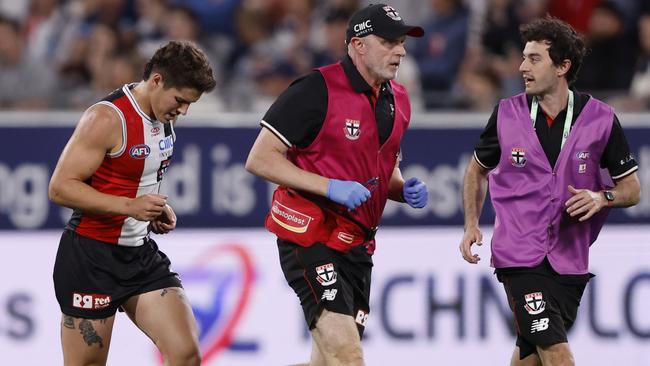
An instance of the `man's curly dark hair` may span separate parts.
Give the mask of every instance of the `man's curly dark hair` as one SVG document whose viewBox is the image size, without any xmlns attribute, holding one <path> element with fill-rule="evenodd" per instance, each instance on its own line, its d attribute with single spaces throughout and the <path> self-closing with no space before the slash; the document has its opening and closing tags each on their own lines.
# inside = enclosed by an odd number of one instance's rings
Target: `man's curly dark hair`
<svg viewBox="0 0 650 366">
<path fill-rule="evenodd" d="M 573 84 L 577 78 L 584 57 L 587 51 L 583 37 L 568 24 L 554 17 L 547 16 L 524 25 L 520 26 L 520 32 L 522 39 L 525 43 L 533 41 L 542 42 L 546 43 L 550 46 L 548 50 L 550 56 L 555 66 L 561 65 L 563 61 L 567 59 L 571 61 L 571 65 L 566 75 L 566 79 L 569 85 Z"/>
</svg>

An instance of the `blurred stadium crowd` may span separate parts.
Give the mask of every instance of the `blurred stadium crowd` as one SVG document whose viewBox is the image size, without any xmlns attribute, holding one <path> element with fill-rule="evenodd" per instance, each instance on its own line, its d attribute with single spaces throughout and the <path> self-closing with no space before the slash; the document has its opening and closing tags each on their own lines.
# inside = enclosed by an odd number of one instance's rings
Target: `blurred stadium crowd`
<svg viewBox="0 0 650 366">
<path fill-rule="evenodd" d="M 345 54 L 344 40 L 347 20 L 353 11 L 374 1 L 354 0 L 0 0 L 0 109 L 46 110 L 59 109 L 83 109 L 125 83 L 139 80 L 143 64 L 161 44 L 170 39 L 194 40 L 210 55 L 220 85 L 192 109 L 207 112 L 263 111 L 292 80 L 316 67 L 341 59 Z M 490 111 L 499 98 L 523 91 L 523 84 L 518 70 L 522 47 L 518 32 L 519 24 L 548 13 L 567 21 L 583 34 L 591 51 L 584 63 L 576 87 L 611 103 L 621 111 L 650 111 L 650 0 L 385 0 L 397 9 L 408 23 L 422 25 L 426 32 L 425 38 L 408 40 L 407 55 L 397 79 L 409 87 L 414 110 L 460 109 L 467 111 Z"/>
</svg>

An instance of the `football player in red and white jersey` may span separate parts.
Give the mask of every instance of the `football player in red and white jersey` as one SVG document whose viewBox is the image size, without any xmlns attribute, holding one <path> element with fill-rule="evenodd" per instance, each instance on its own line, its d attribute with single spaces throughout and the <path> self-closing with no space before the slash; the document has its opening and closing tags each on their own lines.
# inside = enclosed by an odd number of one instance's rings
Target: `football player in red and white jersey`
<svg viewBox="0 0 650 366">
<path fill-rule="evenodd" d="M 206 55 L 191 42 L 171 41 L 156 51 L 145 67 L 142 81 L 124 86 L 86 110 L 61 155 L 50 182 L 49 195 L 53 202 L 75 210 L 60 240 L 54 271 L 55 292 L 62 311 L 61 336 L 65 365 L 102 365 L 106 363 L 115 314 L 118 309 L 125 312 L 131 319 L 158 347 L 167 365 L 200 365 L 200 356 L 197 326 L 189 303 L 186 298 L 178 275 L 170 270 L 170 261 L 149 236 L 150 232 L 164 234 L 176 228 L 176 217 L 165 196 L 159 193 L 161 180 L 171 160 L 175 136 L 173 128 L 178 116 L 186 114 L 190 105 L 216 86 L 213 72 Z"/>
</svg>

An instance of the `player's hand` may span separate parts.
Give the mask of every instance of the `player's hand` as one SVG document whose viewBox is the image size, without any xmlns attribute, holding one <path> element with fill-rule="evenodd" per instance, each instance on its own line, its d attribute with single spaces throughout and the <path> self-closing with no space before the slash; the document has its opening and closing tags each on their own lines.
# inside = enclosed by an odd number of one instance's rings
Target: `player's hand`
<svg viewBox="0 0 650 366">
<path fill-rule="evenodd" d="M 600 192 L 596 192 L 586 189 L 577 189 L 570 185 L 569 184 L 568 189 L 573 196 L 566 201 L 565 205 L 567 208 L 567 213 L 572 217 L 580 216 L 578 221 L 586 221 L 608 204 L 605 199 L 605 197 Z"/>
<path fill-rule="evenodd" d="M 472 254 L 471 250 L 471 246 L 474 244 L 481 246 L 483 237 L 481 232 L 478 227 L 470 227 L 465 230 L 464 235 L 459 247 L 461 253 L 463 258 L 468 262 L 474 264 L 479 262 L 481 258 L 478 254 Z"/>
<path fill-rule="evenodd" d="M 328 184 L 327 197 L 332 200 L 347 207 L 349 211 L 358 207 L 372 195 L 369 190 L 361 184 L 355 181 L 345 181 L 334 179 L 330 179 Z"/>
<path fill-rule="evenodd" d="M 128 216 L 132 217 L 140 221 L 151 221 L 161 215 L 166 204 L 167 196 L 156 194 L 146 194 L 130 200 L 128 206 Z"/>
<path fill-rule="evenodd" d="M 156 218 L 150 222 L 150 230 L 156 234 L 165 234 L 175 229 L 177 220 L 177 218 L 173 210 L 170 206 L 166 204 L 163 208 L 163 212 Z"/>
<path fill-rule="evenodd" d="M 411 177 L 404 183 L 403 190 L 403 196 L 406 203 L 410 206 L 414 208 L 422 208 L 426 206 L 428 199 L 428 190 L 426 184 L 415 177 Z"/>
</svg>

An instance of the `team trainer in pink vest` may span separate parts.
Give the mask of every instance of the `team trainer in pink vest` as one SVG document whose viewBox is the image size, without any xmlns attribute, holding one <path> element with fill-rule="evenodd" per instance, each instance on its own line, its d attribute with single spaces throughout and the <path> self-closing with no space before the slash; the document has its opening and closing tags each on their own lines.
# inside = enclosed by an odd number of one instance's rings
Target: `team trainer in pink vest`
<svg viewBox="0 0 650 366">
<path fill-rule="evenodd" d="M 472 244 L 481 245 L 482 237 L 478 222 L 488 186 L 496 215 L 494 231 L 491 243 L 491 264 L 504 287 L 513 313 L 518 337 L 510 365 L 575 365 L 567 340 L 567 331 L 573 324 L 584 288 L 589 280 L 588 263 L 589 246 L 595 241 L 611 207 L 627 207 L 637 204 L 640 198 L 640 184 L 636 173 L 637 167 L 613 108 L 597 99 L 568 88 L 576 79 L 585 51 L 584 41 L 570 26 L 555 18 L 547 17 L 521 27 L 522 40 L 526 42 L 520 68 L 525 84 L 525 93 L 501 101 L 495 108 L 466 171 L 463 190 L 465 218 L 465 233 L 460 246 L 463 258 L 470 263 L 476 263 L 481 259 L 470 250 Z"/>
<path fill-rule="evenodd" d="M 427 200 L 427 187 L 418 178 L 403 179 L 399 167 L 401 139 L 409 124 L 410 106 L 407 91 L 403 86 L 393 81 L 404 56 L 406 35 L 420 37 L 425 33 L 421 27 L 406 25 L 395 8 L 382 4 L 376 4 L 364 8 L 353 14 L 349 22 L 345 41 L 348 55 L 340 62 L 322 67 L 293 83 L 272 105 L 261 122 L 262 129 L 249 155 L 246 167 L 249 171 L 280 186 L 274 195 L 271 210 L 267 219 L 267 228 L 277 235 L 281 265 L 287 281 L 299 298 L 313 339 L 310 365 L 364 365 L 361 338 L 369 311 L 368 302 L 374 245 L 374 232 L 379 223 L 387 199 L 404 202 L 415 208 L 425 207 Z M 295 241 L 283 240 L 283 232 Z M 362 239 L 357 232 L 366 233 Z"/>
</svg>

